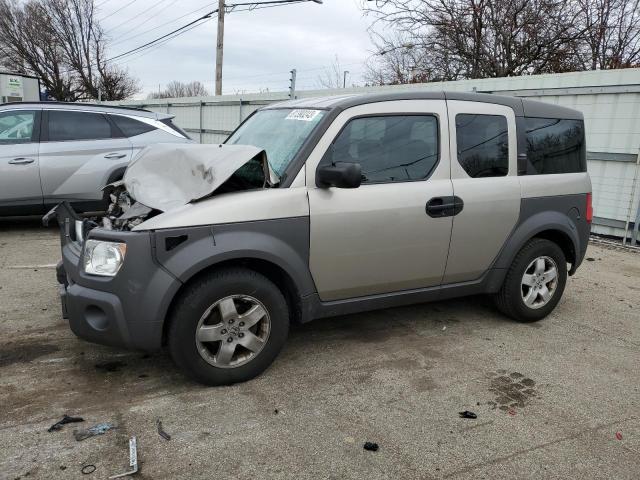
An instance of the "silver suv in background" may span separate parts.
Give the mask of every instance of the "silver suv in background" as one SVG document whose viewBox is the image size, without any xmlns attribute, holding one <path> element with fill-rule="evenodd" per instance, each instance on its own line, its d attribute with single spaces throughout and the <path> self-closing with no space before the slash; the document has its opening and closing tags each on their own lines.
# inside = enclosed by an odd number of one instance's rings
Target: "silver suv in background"
<svg viewBox="0 0 640 480">
<path fill-rule="evenodd" d="M 189 136 L 170 121 L 174 116 L 137 109 L 87 104 L 73 104 L 53 102 L 0 104 L 0 216 L 40 214 L 61 201 L 70 201 L 78 211 L 103 210 L 107 205 L 102 188 L 106 185 L 120 179 L 130 160 L 143 148 L 151 144 L 162 143 L 191 142 Z"/>
</svg>

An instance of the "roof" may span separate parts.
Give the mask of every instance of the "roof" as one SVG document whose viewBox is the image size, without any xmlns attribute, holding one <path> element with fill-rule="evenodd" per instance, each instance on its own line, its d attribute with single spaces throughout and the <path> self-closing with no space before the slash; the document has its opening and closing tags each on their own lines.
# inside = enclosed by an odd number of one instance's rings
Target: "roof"
<svg viewBox="0 0 640 480">
<path fill-rule="evenodd" d="M 77 102 L 37 101 L 32 102 L 12 102 L 0 104 L 0 110 L 8 108 L 15 108 L 16 106 L 25 107 L 30 107 L 28 106 L 60 109 L 77 110 L 100 112 L 118 113 L 118 111 L 123 114 L 133 114 L 144 117 L 158 119 L 173 118 L 173 115 L 169 115 L 161 113 L 154 112 L 140 108 L 88 103 Z"/>
<path fill-rule="evenodd" d="M 324 97 L 305 98 L 281 102 L 264 107 L 264 109 L 289 108 L 309 108 L 331 110 L 342 110 L 361 105 L 380 102 L 406 100 L 452 100 L 471 101 L 504 105 L 512 108 L 517 116 L 526 116 L 550 118 L 582 119 L 582 114 L 575 110 L 552 104 L 523 99 L 518 97 L 479 93 L 432 91 L 408 91 L 402 92 L 375 94 L 353 94 Z"/>
</svg>

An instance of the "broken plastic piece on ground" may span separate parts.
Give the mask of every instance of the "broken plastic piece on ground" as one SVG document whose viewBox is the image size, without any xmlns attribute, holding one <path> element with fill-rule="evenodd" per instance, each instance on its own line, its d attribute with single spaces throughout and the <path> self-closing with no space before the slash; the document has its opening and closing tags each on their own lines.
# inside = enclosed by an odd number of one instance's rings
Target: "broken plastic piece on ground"
<svg viewBox="0 0 640 480">
<path fill-rule="evenodd" d="M 137 451 L 137 440 L 135 436 L 134 436 L 129 439 L 129 465 L 133 469 L 125 473 L 114 475 L 107 478 L 111 479 L 120 478 L 135 474 L 138 470 Z"/>
<path fill-rule="evenodd" d="M 371 442 L 365 442 L 363 448 L 368 451 L 378 451 L 379 447 L 377 443 Z"/>
<path fill-rule="evenodd" d="M 83 466 L 81 470 L 81 473 L 86 475 L 95 472 L 96 468 L 96 466 L 92 464 L 88 464 L 88 465 Z"/>
<path fill-rule="evenodd" d="M 595 258 L 591 257 L 587 257 L 586 260 L 591 262 L 595 261 Z"/>
<path fill-rule="evenodd" d="M 108 423 L 101 423 L 91 427 L 87 429 L 75 430 L 73 431 L 74 436 L 77 441 L 81 441 L 94 436 L 101 435 L 114 428 L 115 428 L 115 425 Z"/>
<path fill-rule="evenodd" d="M 113 361 L 109 362 L 105 362 L 97 364 L 94 365 L 97 370 L 101 370 L 107 372 L 115 372 L 119 370 L 121 368 L 126 366 L 127 364 L 123 362 L 119 361 Z"/>
<path fill-rule="evenodd" d="M 616 434 L 615 435 L 617 440 L 622 440 L 623 437 L 621 432 L 616 432 Z"/>
<path fill-rule="evenodd" d="M 83 421 L 85 420 L 81 417 L 72 417 L 65 414 L 62 419 L 48 428 L 48 432 L 51 432 L 61 430 L 63 425 L 70 423 L 84 422 Z"/>
<path fill-rule="evenodd" d="M 473 413 L 475 412 L 467 411 L 462 411 L 464 412 L 459 412 L 459 414 L 460 418 L 475 419 L 477 418 L 477 414 Z"/>
<path fill-rule="evenodd" d="M 171 435 L 170 435 L 163 430 L 162 421 L 158 418 L 156 422 L 158 434 L 166 440 L 168 441 L 171 440 Z"/>
</svg>

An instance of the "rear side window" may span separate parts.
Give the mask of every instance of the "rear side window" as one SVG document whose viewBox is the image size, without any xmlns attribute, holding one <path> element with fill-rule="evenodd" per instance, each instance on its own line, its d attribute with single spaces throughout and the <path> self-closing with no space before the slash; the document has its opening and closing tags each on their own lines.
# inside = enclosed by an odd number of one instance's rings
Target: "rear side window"
<svg viewBox="0 0 640 480">
<path fill-rule="evenodd" d="M 456 120 L 457 154 L 458 162 L 471 178 L 507 176 L 509 167 L 508 144 L 508 130 L 506 117 L 499 115 L 469 114 L 457 114 Z"/>
<path fill-rule="evenodd" d="M 108 139 L 112 137 L 111 125 L 103 114 L 69 111 L 48 111 L 48 141 L 88 140 Z"/>
<path fill-rule="evenodd" d="M 390 115 L 386 116 L 356 118 L 348 123 L 338 136 L 328 151 L 323 163 L 345 162 L 350 163 L 359 163 L 362 168 L 362 183 L 382 183 L 421 180 L 428 178 L 438 163 L 439 154 L 438 133 L 438 121 L 435 115 Z"/>
<path fill-rule="evenodd" d="M 112 120 L 113 120 L 118 128 L 123 133 L 125 137 L 131 137 L 147 133 L 155 129 L 155 127 L 141 121 L 133 119 L 128 117 L 117 115 L 111 115 Z"/>
<path fill-rule="evenodd" d="M 584 128 L 584 123 L 580 120 L 534 118 L 525 118 L 528 163 L 527 168 L 527 174 L 531 175 L 542 174 L 558 174 L 565 173 L 586 172 L 586 154 Z"/>
</svg>

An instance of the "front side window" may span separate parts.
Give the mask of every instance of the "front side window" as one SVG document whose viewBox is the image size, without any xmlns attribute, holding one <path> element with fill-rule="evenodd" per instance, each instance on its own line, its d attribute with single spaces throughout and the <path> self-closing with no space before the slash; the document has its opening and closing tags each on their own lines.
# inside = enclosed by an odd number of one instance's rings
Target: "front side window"
<svg viewBox="0 0 640 480">
<path fill-rule="evenodd" d="M 265 150 L 268 162 L 277 175 L 281 177 L 306 140 L 327 112 L 321 110 L 305 109 L 273 109 L 259 111 L 250 118 L 233 133 L 225 143 L 234 144 L 251 145 Z"/>
<path fill-rule="evenodd" d="M 586 156 L 584 128 L 584 123 L 580 120 L 550 119 L 539 118 L 525 118 L 527 146 L 527 157 L 528 161 L 527 174 L 550 174 L 586 172 Z"/>
<path fill-rule="evenodd" d="M 362 117 L 351 120 L 340 133 L 327 152 L 322 162 L 323 164 L 340 162 L 359 163 L 362 169 L 362 183 L 381 183 L 423 180 L 429 177 L 437 165 L 439 156 L 438 127 L 437 117 L 433 115 L 387 115 L 383 116 Z"/>
<path fill-rule="evenodd" d="M 31 142 L 34 132 L 34 128 L 36 113 L 33 111 L 14 111 L 0 113 L 0 144 L 21 143 L 26 143 Z"/>
<path fill-rule="evenodd" d="M 459 164 L 471 178 L 507 176 L 509 167 L 508 142 L 508 130 L 506 117 L 499 115 L 469 114 L 457 114 L 456 119 L 457 155 Z"/>
<path fill-rule="evenodd" d="M 109 139 L 112 137 L 111 125 L 103 114 L 70 111 L 49 111 L 48 116 L 48 141 L 90 140 Z"/>
</svg>

